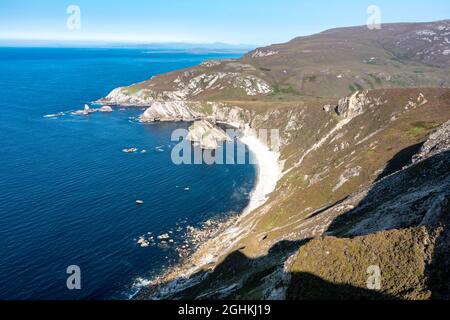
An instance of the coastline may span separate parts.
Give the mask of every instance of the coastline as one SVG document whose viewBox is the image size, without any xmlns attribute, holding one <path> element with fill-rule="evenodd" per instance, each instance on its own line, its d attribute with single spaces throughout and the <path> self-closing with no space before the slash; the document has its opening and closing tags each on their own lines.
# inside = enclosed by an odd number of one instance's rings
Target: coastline
<svg viewBox="0 0 450 320">
<path fill-rule="evenodd" d="M 249 204 L 242 213 L 241 216 L 246 216 L 263 205 L 268 199 L 268 195 L 274 191 L 282 175 L 282 166 L 280 160 L 280 154 L 272 151 L 262 142 L 253 133 L 251 129 L 247 128 L 244 132 L 244 136 L 240 140 L 247 146 L 254 156 L 257 163 L 257 179 L 255 187 L 251 194 Z"/>
<path fill-rule="evenodd" d="M 257 167 L 257 176 L 255 185 L 250 195 L 250 200 L 247 206 L 237 217 L 233 217 L 215 226 L 216 231 L 206 230 L 198 230 L 199 234 L 204 233 L 208 234 L 204 243 L 192 252 L 191 256 L 170 269 L 161 275 L 153 279 L 142 281 L 140 285 L 141 289 L 153 288 L 143 295 L 144 299 L 164 299 L 172 294 L 187 288 L 195 284 L 203 279 L 202 271 L 208 272 L 215 268 L 219 262 L 233 250 L 240 240 L 251 232 L 253 224 L 244 222 L 244 220 L 251 219 L 257 212 L 268 200 L 270 195 L 275 189 L 282 175 L 283 166 L 280 160 L 280 154 L 272 151 L 263 142 L 259 140 L 254 131 L 246 124 L 243 136 L 240 139 L 249 149 L 253 156 Z M 140 297 L 139 293 L 134 297 Z"/>
</svg>

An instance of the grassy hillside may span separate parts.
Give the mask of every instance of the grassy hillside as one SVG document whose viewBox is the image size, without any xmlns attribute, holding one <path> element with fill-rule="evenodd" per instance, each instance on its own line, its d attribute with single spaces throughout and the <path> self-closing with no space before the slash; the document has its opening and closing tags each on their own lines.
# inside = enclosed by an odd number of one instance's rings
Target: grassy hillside
<svg viewBox="0 0 450 320">
<path fill-rule="evenodd" d="M 158 106 L 155 118 L 164 117 L 164 108 L 199 117 L 217 117 L 248 124 L 255 129 L 279 129 L 282 143 L 280 157 L 284 166 L 284 174 L 267 203 L 251 214 L 221 225 L 209 241 L 202 241 L 179 268 L 172 270 L 142 292 L 141 298 L 160 298 L 307 299 L 314 298 L 423 299 L 448 297 L 449 238 L 448 227 L 449 154 L 444 152 L 411 166 L 413 157 L 424 148 L 424 143 L 450 119 L 450 20 L 431 23 L 389 24 L 376 31 L 361 27 L 336 29 L 255 50 L 238 60 L 208 61 L 199 66 L 158 76 L 148 81 L 116 90 L 98 102 L 114 105 Z M 376 264 L 382 269 L 383 287 L 378 291 L 366 290 L 367 267 Z M 446 132 L 439 139 L 446 143 L 450 135 Z M 196 274 L 186 279 L 187 270 L 196 270 Z M 173 114 L 168 119 L 183 119 L 181 115 Z"/>
<path fill-rule="evenodd" d="M 140 95 L 148 100 L 142 104 L 150 105 L 151 100 L 164 100 L 179 99 L 193 101 L 265 101 L 269 102 L 302 101 L 308 102 L 319 99 L 340 98 L 360 90 L 368 89 L 410 87 L 448 87 L 450 83 L 450 20 L 431 23 L 392 24 L 383 25 L 381 30 L 370 30 L 365 26 L 329 30 L 312 36 L 298 38 L 286 43 L 257 49 L 237 60 L 209 61 L 199 66 L 158 76 L 144 82 L 123 88 L 124 95 Z M 103 98 L 102 103 L 116 103 L 116 101 Z"/>
</svg>

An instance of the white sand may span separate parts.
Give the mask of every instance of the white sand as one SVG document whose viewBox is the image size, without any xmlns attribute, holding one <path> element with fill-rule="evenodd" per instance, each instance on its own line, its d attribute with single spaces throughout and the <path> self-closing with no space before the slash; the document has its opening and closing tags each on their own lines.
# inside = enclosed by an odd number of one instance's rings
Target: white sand
<svg viewBox="0 0 450 320">
<path fill-rule="evenodd" d="M 268 199 L 269 194 L 274 191 L 279 180 L 282 176 L 282 167 L 279 160 L 280 154 L 272 151 L 263 143 L 257 138 L 254 131 L 246 129 L 243 136 L 240 140 L 247 145 L 249 149 L 253 154 L 254 158 L 257 162 L 257 178 L 256 185 L 253 191 L 252 191 L 249 204 L 244 211 L 243 216 L 247 215 L 264 204 Z"/>
</svg>

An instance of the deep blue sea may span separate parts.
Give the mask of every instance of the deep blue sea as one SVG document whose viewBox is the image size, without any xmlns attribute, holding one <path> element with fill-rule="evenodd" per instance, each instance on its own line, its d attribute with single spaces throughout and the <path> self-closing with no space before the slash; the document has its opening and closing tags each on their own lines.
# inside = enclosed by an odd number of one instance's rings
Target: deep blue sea
<svg viewBox="0 0 450 320">
<path fill-rule="evenodd" d="M 57 118 L 44 118 L 44 115 L 80 109 L 88 103 L 106 95 L 114 88 L 145 80 L 154 75 L 195 65 L 209 59 L 237 57 L 237 54 L 196 54 L 185 52 L 133 49 L 0 48 L 0 299 L 126 299 L 135 289 L 132 285 L 140 278 L 149 278 L 176 262 L 176 246 L 183 242 L 186 226 L 199 226 L 208 219 L 222 217 L 242 210 L 248 202 L 248 196 L 254 184 L 256 171 L 252 165 L 174 165 L 171 161 L 171 150 L 175 144 L 170 139 L 172 131 L 189 124 L 158 124 L 144 125 L 132 120 L 141 113 L 141 109 L 116 110 L 110 114 L 98 113 L 83 117 L 68 115 Z M 138 238 L 151 232 L 154 237 L 170 232 L 174 243 L 167 246 L 151 246 L 143 248 L 136 243 Z M 81 290 L 68 290 L 66 286 L 66 268 L 72 264 L 81 267 Z M 145 149 L 147 153 L 126 154 L 121 150 L 130 147 Z M 137 205 L 135 200 L 144 200 L 144 205 Z"/>
</svg>

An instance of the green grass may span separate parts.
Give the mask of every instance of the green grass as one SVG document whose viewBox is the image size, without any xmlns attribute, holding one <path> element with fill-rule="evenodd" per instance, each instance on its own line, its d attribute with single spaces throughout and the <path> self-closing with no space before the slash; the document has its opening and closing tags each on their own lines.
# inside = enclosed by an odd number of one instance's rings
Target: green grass
<svg viewBox="0 0 450 320">
<path fill-rule="evenodd" d="M 203 114 L 208 115 L 208 116 L 213 114 L 213 109 L 212 105 L 210 105 L 206 103 L 202 103 L 198 108 L 196 108 L 198 112 L 199 112 Z"/>
<path fill-rule="evenodd" d="M 332 285 L 320 282 L 314 286 L 303 283 L 296 283 L 295 276 L 288 292 L 289 298 L 298 299 L 312 296 L 321 299 L 331 296 L 326 290 L 343 284 L 365 289 L 368 275 L 366 270 L 370 266 L 375 265 L 380 267 L 382 276 L 382 287 L 379 293 L 405 299 L 424 299 L 429 298 L 429 293 L 424 286 L 425 270 L 425 259 L 423 239 L 426 234 L 425 228 L 413 228 L 409 229 L 386 231 L 355 238 L 337 238 L 329 237 L 313 240 L 299 250 L 297 258 L 290 272 L 312 274 L 326 281 Z M 350 289 L 346 287 L 341 287 L 336 292 L 337 296 L 341 296 L 349 298 L 362 298 L 377 299 L 370 292 Z"/>
<path fill-rule="evenodd" d="M 359 91 L 364 89 L 361 85 L 355 82 L 356 83 L 354 83 L 350 85 L 349 86 L 350 91 L 353 92 Z"/>
<path fill-rule="evenodd" d="M 407 130 L 407 134 L 411 137 L 416 139 L 422 137 L 427 134 L 432 130 L 438 127 L 440 125 L 434 122 L 428 122 L 420 121 L 412 124 L 411 123 L 411 127 Z"/>
<path fill-rule="evenodd" d="M 364 79 L 364 81 L 368 84 L 371 89 L 375 89 L 375 86 L 370 79 Z"/>
<path fill-rule="evenodd" d="M 291 85 L 275 85 L 273 88 L 273 92 L 267 96 L 274 98 L 278 100 L 285 100 L 296 99 L 300 96 L 299 92 L 294 89 Z"/>
<path fill-rule="evenodd" d="M 382 80 L 380 78 L 373 74 L 369 74 L 370 77 L 375 80 L 375 81 L 377 85 L 381 85 L 382 84 Z"/>
<path fill-rule="evenodd" d="M 142 90 L 140 89 L 142 88 L 135 86 L 130 86 L 123 89 L 123 90 L 125 94 L 131 95 L 136 93 Z"/>
</svg>

